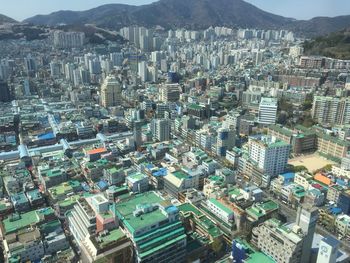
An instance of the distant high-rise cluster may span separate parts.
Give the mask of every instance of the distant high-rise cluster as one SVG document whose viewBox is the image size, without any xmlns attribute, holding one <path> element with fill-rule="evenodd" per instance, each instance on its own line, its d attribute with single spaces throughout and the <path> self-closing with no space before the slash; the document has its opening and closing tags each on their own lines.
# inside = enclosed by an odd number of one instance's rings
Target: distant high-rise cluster
<svg viewBox="0 0 350 263">
<path fill-rule="evenodd" d="M 117 16 L 112 21 L 108 19 L 111 6 L 106 5 L 103 22 L 90 25 L 33 26 L 34 30 L 19 39 L 0 40 L 0 232 L 1 240 L 0 262 L 165 263 L 255 263 L 326 263 L 349 262 L 350 234 L 350 60 L 305 55 L 309 52 L 303 35 L 287 30 L 212 26 L 203 30 L 200 24 L 182 28 L 159 25 L 146 28 L 149 13 L 134 12 L 128 19 L 136 21 L 134 14 L 145 16 L 145 23 L 119 28 L 126 23 Z M 32 41 L 25 40 L 42 30 L 47 33 Z M 0 39 L 10 29 L 7 25 L 0 28 Z M 103 28 L 104 23 L 111 25 L 118 22 L 119 27 Z M 211 13 L 197 12 L 211 21 Z M 170 22 L 177 10 L 168 10 Z M 22 23 L 13 29 L 30 26 Z M 203 1 L 195 1 L 199 8 Z M 152 16 L 152 23 L 159 20 Z M 215 0 L 212 6 L 222 2 Z"/>
<path fill-rule="evenodd" d="M 83 46 L 85 41 L 85 34 L 81 32 L 70 32 L 58 31 L 54 31 L 52 34 L 53 42 L 54 46 L 58 48 L 78 48 Z"/>
</svg>

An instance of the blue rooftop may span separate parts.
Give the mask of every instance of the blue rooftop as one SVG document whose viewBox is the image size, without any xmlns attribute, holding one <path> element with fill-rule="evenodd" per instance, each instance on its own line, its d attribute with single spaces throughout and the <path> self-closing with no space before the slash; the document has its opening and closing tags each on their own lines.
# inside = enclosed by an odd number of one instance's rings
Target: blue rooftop
<svg viewBox="0 0 350 263">
<path fill-rule="evenodd" d="M 334 215 L 338 215 L 342 213 L 342 209 L 338 207 L 333 207 L 329 208 L 329 211 Z"/>
<path fill-rule="evenodd" d="M 155 166 L 151 163 L 148 163 L 146 166 L 147 169 L 151 169 Z"/>
<path fill-rule="evenodd" d="M 90 186 L 86 183 L 82 183 L 81 185 L 84 191 L 88 192 L 89 190 L 90 192 Z"/>
<path fill-rule="evenodd" d="M 337 184 L 342 186 L 346 186 L 346 184 L 344 180 L 338 178 L 336 181 Z"/>
<path fill-rule="evenodd" d="M 165 168 L 160 168 L 160 169 L 152 173 L 153 176 L 158 177 L 166 176 L 167 174 L 167 169 Z"/>
<path fill-rule="evenodd" d="M 281 175 L 284 179 L 284 184 L 288 184 L 294 181 L 295 173 L 291 172 L 289 172 L 285 173 L 281 174 Z"/>
<path fill-rule="evenodd" d="M 97 187 L 101 190 L 103 190 L 107 189 L 109 185 L 108 184 L 106 181 L 102 180 L 97 183 Z"/>
<path fill-rule="evenodd" d="M 294 179 L 295 175 L 295 173 L 291 172 L 286 172 L 288 173 L 284 173 L 280 175 L 283 176 L 286 180 L 289 179 L 289 180 Z"/>
<path fill-rule="evenodd" d="M 321 240 L 327 243 L 328 244 L 333 247 L 337 247 L 339 245 L 340 241 L 330 236 L 326 236 L 328 237 L 325 237 Z"/>
<path fill-rule="evenodd" d="M 173 214 L 178 212 L 178 208 L 172 205 L 173 206 L 170 206 L 166 208 L 166 212 L 169 214 Z"/>
<path fill-rule="evenodd" d="M 40 140 L 47 140 L 54 139 L 55 137 L 55 136 L 52 132 L 48 132 L 50 133 L 40 134 L 36 137 Z"/>
</svg>

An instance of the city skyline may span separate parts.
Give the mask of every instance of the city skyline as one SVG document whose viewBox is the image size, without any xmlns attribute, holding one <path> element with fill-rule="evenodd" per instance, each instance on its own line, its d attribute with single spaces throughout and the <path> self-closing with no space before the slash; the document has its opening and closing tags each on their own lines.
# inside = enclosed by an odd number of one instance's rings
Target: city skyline
<svg viewBox="0 0 350 263">
<path fill-rule="evenodd" d="M 334 1 L 328 0 L 308 0 L 310 1 L 297 0 L 293 1 L 289 0 L 285 1 L 271 0 L 246 0 L 246 2 L 250 3 L 263 10 L 274 14 L 301 20 L 308 19 L 319 16 L 327 16 L 331 17 L 350 14 L 350 3 L 346 0 L 338 0 Z M 59 2 L 36 0 L 31 0 L 31 5 L 26 8 L 18 9 L 18 6 L 23 6 L 23 0 L 13 0 L 2 7 L 2 14 L 20 21 L 33 16 L 41 14 L 47 14 L 61 10 L 66 10 L 81 11 L 86 10 L 106 4 L 116 3 L 134 5 L 140 5 L 149 4 L 157 1 L 151 0 L 106 0 L 102 1 L 98 0 L 81 0 L 73 1 L 63 0 Z M 300 9 L 301 4 L 304 8 Z M 335 1 L 338 4 L 334 4 Z"/>
<path fill-rule="evenodd" d="M 0 13 L 28 17 L 24 22 L 17 22 L 0 15 L 0 181 L 0 262 L 17 263 L 31 262 L 112 263 L 202 262 L 211 263 L 323 263 L 350 262 L 350 4 L 343 0 L 161 0 L 149 5 L 152 0 L 29 0 L 12 0 L 5 3 Z M 309 17 L 348 14 L 334 17 Z M 120 1 L 130 5 L 109 4 Z"/>
</svg>

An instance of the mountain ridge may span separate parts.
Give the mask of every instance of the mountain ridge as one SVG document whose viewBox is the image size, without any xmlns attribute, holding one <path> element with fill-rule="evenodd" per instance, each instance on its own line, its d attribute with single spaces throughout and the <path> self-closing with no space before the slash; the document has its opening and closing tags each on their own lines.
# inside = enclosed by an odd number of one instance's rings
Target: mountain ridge
<svg viewBox="0 0 350 263">
<path fill-rule="evenodd" d="M 1 24 L 10 23 L 17 23 L 17 21 L 5 15 L 1 14 L 0 15 L 0 26 Z"/>
<path fill-rule="evenodd" d="M 253 5 L 242 0 L 161 0 L 147 5 L 136 6 L 123 4 L 109 4 L 83 11 L 59 11 L 46 15 L 39 15 L 23 20 L 26 22 L 38 25 L 42 24 L 51 26 L 59 24 L 95 24 L 102 27 L 115 28 L 131 25 L 137 25 L 149 27 L 160 25 L 166 28 L 184 27 L 190 29 L 202 29 L 212 26 L 248 27 L 252 28 L 271 29 L 289 29 L 308 36 L 320 35 L 343 29 L 350 26 L 350 16 L 328 17 L 318 17 L 307 20 L 297 20 L 292 18 L 288 18 L 270 13 L 258 8 Z"/>
</svg>

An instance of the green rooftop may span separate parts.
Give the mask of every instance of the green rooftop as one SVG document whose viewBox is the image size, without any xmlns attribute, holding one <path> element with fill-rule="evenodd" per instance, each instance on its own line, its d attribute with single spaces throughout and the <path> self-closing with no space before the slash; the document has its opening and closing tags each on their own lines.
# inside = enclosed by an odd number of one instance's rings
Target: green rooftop
<svg viewBox="0 0 350 263">
<path fill-rule="evenodd" d="M 187 174 L 179 170 L 172 173 L 172 174 L 179 179 L 185 179 L 189 176 Z"/>
<path fill-rule="evenodd" d="M 185 214 L 187 213 L 191 213 L 195 215 L 196 216 L 195 220 L 197 224 L 201 226 L 204 230 L 208 232 L 209 235 L 213 238 L 215 238 L 222 235 L 222 233 L 220 229 L 203 213 L 196 207 L 193 205 L 189 203 L 185 203 L 178 206 L 179 211 Z"/>
<path fill-rule="evenodd" d="M 192 204 L 188 203 L 185 203 L 178 206 L 178 209 L 182 212 L 186 213 L 187 212 L 191 212 L 197 216 L 199 217 L 203 215 L 203 213 L 194 206 Z"/>
<path fill-rule="evenodd" d="M 219 208 L 225 212 L 229 214 L 233 213 L 233 210 L 232 210 L 228 207 L 223 204 L 216 199 L 214 198 L 210 198 L 209 201 Z"/>
<path fill-rule="evenodd" d="M 62 171 L 61 169 L 52 169 L 54 170 L 49 170 L 46 175 L 49 177 L 52 177 L 61 176 L 63 172 Z"/>
<path fill-rule="evenodd" d="M 247 263 L 275 263 L 275 261 L 273 259 L 266 255 L 260 252 L 256 252 L 252 254 L 246 260 Z"/>
<path fill-rule="evenodd" d="M 203 107 L 197 104 L 193 103 L 191 104 L 189 104 L 188 107 L 190 109 L 197 110 L 201 110 Z"/>
<path fill-rule="evenodd" d="M 72 196 L 71 196 L 63 200 L 58 202 L 58 205 L 61 207 L 68 207 L 74 205 L 76 202 L 80 197 L 80 195 L 74 195 Z"/>
<path fill-rule="evenodd" d="M 119 228 L 109 231 L 107 235 L 104 235 L 100 236 L 101 243 L 99 243 L 100 247 L 102 247 L 102 248 L 107 246 L 111 243 L 116 241 L 124 237 L 125 237 L 125 235 L 123 231 Z"/>
<path fill-rule="evenodd" d="M 115 209 L 118 216 L 123 222 L 129 231 L 132 234 L 136 231 L 145 227 L 153 224 L 167 219 L 167 216 L 162 213 L 159 209 L 157 209 L 151 212 L 145 213 L 137 217 L 133 215 L 137 205 L 146 205 L 159 203 L 164 200 L 154 192 L 147 192 L 145 193 L 136 195 L 129 199 L 119 203 L 115 205 Z"/>
<path fill-rule="evenodd" d="M 54 213 L 53 209 L 51 208 L 44 208 L 42 209 L 30 211 L 26 213 L 20 214 L 15 213 L 11 215 L 7 218 L 2 221 L 2 223 L 4 227 L 5 234 L 7 234 L 15 232 L 19 230 L 27 227 L 33 224 L 37 224 L 41 221 L 45 220 L 44 216 Z"/>
<path fill-rule="evenodd" d="M 279 125 L 270 125 L 269 128 L 270 129 L 280 133 L 286 136 L 292 136 L 293 134 L 293 132 L 289 129 Z"/>
<path fill-rule="evenodd" d="M 255 204 L 250 207 L 246 209 L 247 214 L 248 214 L 256 219 L 258 219 L 263 216 L 272 211 L 274 211 L 278 209 L 279 207 L 279 205 L 273 201 L 271 200 L 270 200 L 263 203 L 259 203 Z"/>
</svg>

